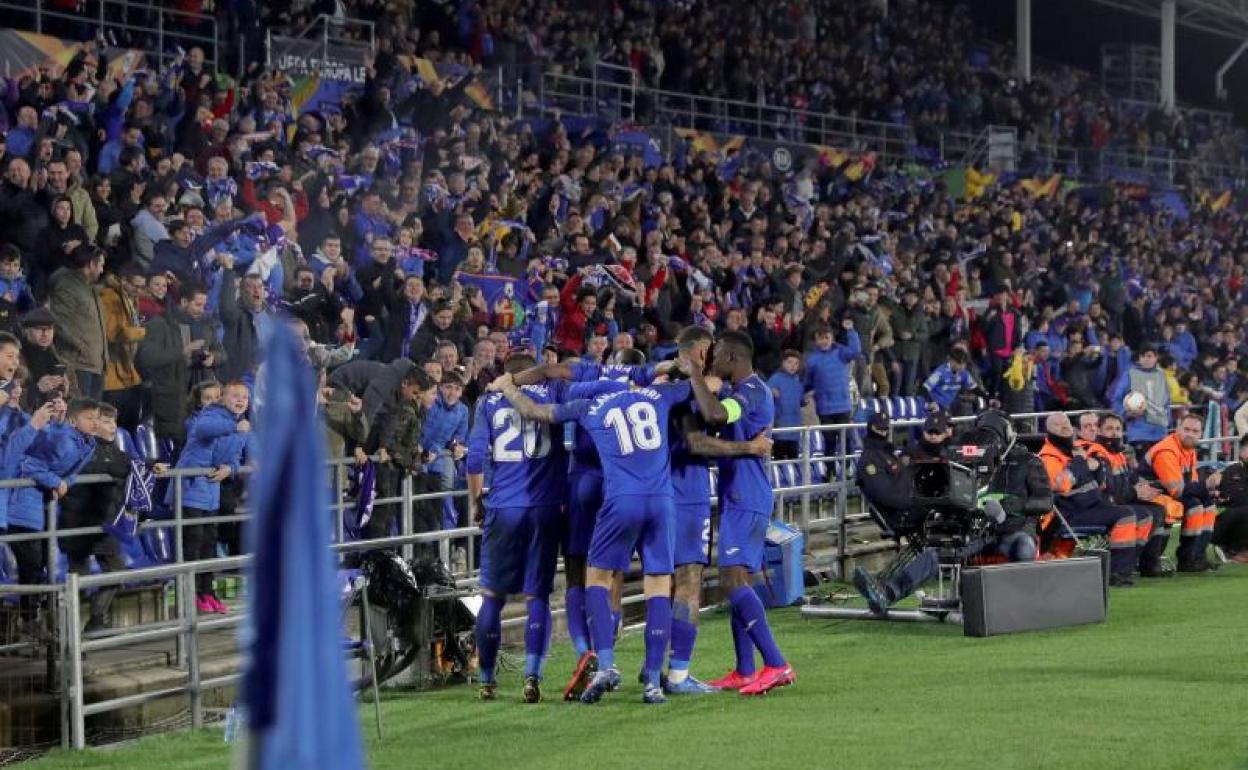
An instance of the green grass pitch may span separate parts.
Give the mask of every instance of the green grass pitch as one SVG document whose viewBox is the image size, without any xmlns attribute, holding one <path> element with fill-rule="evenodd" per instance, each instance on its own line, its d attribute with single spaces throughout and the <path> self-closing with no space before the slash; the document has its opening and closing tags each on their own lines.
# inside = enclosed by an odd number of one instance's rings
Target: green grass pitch
<svg viewBox="0 0 1248 770">
<path fill-rule="evenodd" d="M 519 675 L 502 677 L 499 702 L 479 703 L 470 687 L 384 695 L 384 741 L 373 735 L 371 705 L 359 710 L 372 768 L 380 768 L 695 768 L 1068 768 L 1212 770 L 1248 767 L 1248 568 L 1232 565 L 1211 576 L 1176 578 L 1113 591 L 1109 622 L 1103 625 L 987 639 L 966 639 L 957 627 L 802 619 L 793 608 L 770 613 L 782 647 L 799 672 L 796 686 L 751 700 L 729 693 L 644 707 L 634 678 L 641 659 L 640 634 L 627 635 L 618 653 L 626 687 L 593 707 L 557 702 L 558 690 L 573 661 L 567 642 L 556 641 L 547 669 L 548 701 L 534 707 L 519 704 Z M 27 766 L 31 770 L 94 768 L 184 770 L 230 767 L 230 751 L 219 728 L 150 738 L 124 747 L 75 753 L 56 752 Z M 709 679 L 728 670 L 732 650 L 726 614 L 705 617 L 694 661 L 695 674 Z"/>
</svg>

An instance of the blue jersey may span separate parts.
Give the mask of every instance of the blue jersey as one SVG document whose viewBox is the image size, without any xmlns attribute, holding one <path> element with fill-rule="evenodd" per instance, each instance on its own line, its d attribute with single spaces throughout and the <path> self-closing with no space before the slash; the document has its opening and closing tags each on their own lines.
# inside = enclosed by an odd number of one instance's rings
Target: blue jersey
<svg viewBox="0 0 1248 770">
<path fill-rule="evenodd" d="M 673 410 L 671 430 L 671 475 L 676 505 L 704 505 L 709 507 L 711 495 L 710 490 L 709 458 L 693 454 L 685 438 L 683 424 L 687 416 L 695 413 L 694 404 L 690 403 Z"/>
<path fill-rule="evenodd" d="M 604 478 L 604 500 L 626 495 L 672 495 L 670 462 L 669 423 L 672 408 L 690 399 L 692 391 L 688 381 L 606 394 L 593 400 L 582 399 L 563 404 L 555 408 L 555 419 L 560 422 L 574 421 L 590 435 L 602 463 Z"/>
<path fill-rule="evenodd" d="M 608 381 L 620 383 L 625 386 L 630 384 L 644 387 L 652 384 L 656 377 L 654 365 L 640 366 L 594 364 L 578 361 L 570 365 L 573 382 L 584 383 L 599 381 Z M 570 474 L 579 474 L 588 471 L 601 471 L 601 464 L 593 441 L 587 433 L 578 426 L 573 425 L 572 442 L 573 447 Z"/>
<path fill-rule="evenodd" d="M 927 390 L 932 400 L 946 410 L 950 409 L 963 389 L 970 390 L 976 387 L 975 381 L 967 369 L 963 369 L 955 374 L 946 362 L 936 368 L 923 384 Z"/>
<path fill-rule="evenodd" d="M 471 474 L 483 473 L 488 462 L 491 471 L 489 500 L 492 507 L 530 507 L 562 505 L 567 497 L 567 452 L 557 430 L 546 424 L 523 420 L 501 393 L 489 393 L 479 401 L 469 438 L 466 471 Z M 538 404 L 554 404 L 570 399 L 591 398 L 613 389 L 625 387 L 611 382 L 570 384 L 555 381 L 522 388 L 527 395 Z"/>
<path fill-rule="evenodd" d="M 596 364 L 579 361 L 571 364 L 572 380 L 576 382 L 584 382 L 603 379 L 614 380 L 642 387 L 652 385 L 657 376 L 655 365 L 636 366 L 612 364 Z"/>
<path fill-rule="evenodd" d="M 764 459 L 757 456 L 719 458 L 719 495 L 721 508 L 729 507 L 767 514 L 773 510 L 774 500 Z M 745 442 L 765 431 L 769 431 L 774 422 L 774 403 L 771 391 L 757 374 L 752 374 L 749 378 L 732 388 L 728 397 L 737 402 L 742 412 L 740 418 L 722 428 L 721 437 L 729 441 Z"/>
<path fill-rule="evenodd" d="M 567 454 L 562 441 L 554 440 L 555 433 L 549 425 L 523 419 L 501 393 L 489 393 L 478 402 L 474 421 L 469 437 L 466 469 L 469 474 L 483 473 L 488 462 L 492 474 L 488 480 L 490 507 L 497 508 L 551 506 L 564 504 L 567 486 Z M 527 396 L 539 404 L 557 404 L 561 389 L 556 382 L 523 387 Z"/>
</svg>

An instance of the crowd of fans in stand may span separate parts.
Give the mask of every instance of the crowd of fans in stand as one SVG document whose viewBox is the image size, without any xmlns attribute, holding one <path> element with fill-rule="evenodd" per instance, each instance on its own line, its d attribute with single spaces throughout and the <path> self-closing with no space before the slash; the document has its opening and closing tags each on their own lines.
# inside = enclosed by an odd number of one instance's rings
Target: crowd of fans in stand
<svg viewBox="0 0 1248 770">
<path fill-rule="evenodd" d="M 639 0 L 577 2 L 487 0 L 483 2 L 410 3 L 411 15 L 390 16 L 376 3 L 350 10 L 377 23 L 378 32 L 393 51 L 504 71 L 507 84 L 522 76 L 534 87 L 542 69 L 551 67 L 583 76 L 616 77 L 598 63 L 631 69 L 642 86 L 911 126 L 920 145 L 936 149 L 942 131 L 977 131 L 989 125 L 1014 126 L 1025 148 L 1046 144 L 1097 150 L 1112 145 L 1143 152 L 1162 148 L 1185 158 L 1198 156 L 1232 165 L 1240 163 L 1242 136 L 1223 118 L 1124 107 L 1106 95 L 1095 76 L 1070 67 L 1038 66 L 1030 84 L 1015 78 L 1011 47 L 985 42 L 965 6 L 934 0 L 899 0 L 885 4 L 850 0 L 793 0 L 775 5 L 697 0 L 657 3 Z"/>
<path fill-rule="evenodd" d="M 1194 208 L 1187 221 L 1128 196 L 1034 198 L 1020 189 L 992 188 L 975 202 L 952 201 L 942 186 L 883 167 L 852 181 L 838 167 L 812 167 L 787 175 L 757 161 L 723 174 L 716 158 L 686 154 L 655 166 L 615 151 L 601 136 L 571 135 L 559 121 L 526 122 L 475 109 L 460 80 L 417 83 L 384 34 L 363 91 L 337 108 L 294 114 L 290 80 L 256 68 L 243 84 L 208 71 L 198 48 L 159 69 L 131 56 L 110 72 L 108 52 L 91 43 L 63 69 L 50 65 L 12 75 L 6 92 L 13 122 L 0 143 L 0 444 L 4 478 L 27 478 L 50 494 L 95 462 L 88 447 L 112 440 L 109 417 L 127 434 L 148 423 L 164 447 L 161 463 L 217 469 L 212 476 L 184 482 L 184 505 L 204 516 L 232 503 L 221 491 L 245 458 L 250 409 L 264 401 L 260 343 L 266 325 L 296 318 L 312 363 L 325 372 L 322 394 L 334 454 L 375 454 L 379 493 L 416 471 L 431 490 L 456 486 L 472 405 L 512 351 L 526 349 L 540 359 L 655 360 L 673 355 L 675 335 L 687 324 L 749 332 L 778 402 L 778 425 L 848 421 L 860 396 L 921 396 L 953 411 L 972 408 L 962 394 L 994 396 L 1015 412 L 1056 408 L 1121 408 L 1121 383 L 1139 353 L 1160 352 L 1171 404 L 1223 404 L 1243 429 L 1246 306 L 1243 300 L 1248 234 L 1237 213 Z M 793 39 L 851 51 L 881 45 L 917 7 L 897 2 L 887 25 L 810 33 L 799 14 Z M 870 101 L 920 99 L 925 78 L 903 68 Z M 42 507 L 14 496 L 1 523 L 11 531 L 43 529 Z M 549 55 L 571 60 L 570 13 L 549 17 Z M 697 4 L 672 4 L 655 39 L 662 42 Z M 711 65 L 702 57 L 667 62 L 659 81 Z M 18 553 L 22 580 L 39 579 L 42 551 Z M 205 526 L 187 546 L 204 555 L 216 548 L 217 533 Z M 459 513 L 451 504 L 427 517 L 426 527 L 454 524 Z M 481 276 L 513 276 L 512 290 L 491 294 Z M 766 87 L 803 89 L 816 82 L 797 73 Z M 855 97 L 832 90 L 824 107 L 853 110 Z M 392 516 L 381 510 L 362 534 L 386 532 Z M 636 5 L 621 4 L 613 17 L 626 29 Z M 526 16 L 497 17 L 506 30 Z M 213 609 L 210 578 L 200 596 Z"/>
</svg>

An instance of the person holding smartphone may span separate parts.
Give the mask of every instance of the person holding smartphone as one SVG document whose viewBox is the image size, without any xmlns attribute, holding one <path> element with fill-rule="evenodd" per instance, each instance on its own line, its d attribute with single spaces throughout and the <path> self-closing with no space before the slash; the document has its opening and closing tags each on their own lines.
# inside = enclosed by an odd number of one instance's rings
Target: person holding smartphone
<svg viewBox="0 0 1248 770">
<path fill-rule="evenodd" d="M 23 390 L 23 408 L 29 412 L 35 410 L 55 392 L 68 395 L 71 385 L 68 368 L 55 347 L 55 319 L 51 312 L 43 307 L 39 307 L 21 317 L 20 324 L 23 335 L 21 354 L 28 371 Z"/>
</svg>

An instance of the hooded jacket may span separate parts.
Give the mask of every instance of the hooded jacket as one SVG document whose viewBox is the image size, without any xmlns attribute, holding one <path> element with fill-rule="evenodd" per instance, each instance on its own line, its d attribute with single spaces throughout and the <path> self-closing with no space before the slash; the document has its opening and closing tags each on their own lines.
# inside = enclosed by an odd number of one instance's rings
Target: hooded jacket
<svg viewBox="0 0 1248 770">
<path fill-rule="evenodd" d="M 35 436 L 19 463 L 18 478 L 33 480 L 37 486 L 20 488 L 13 491 L 9 504 L 8 521 L 10 527 L 16 526 L 34 530 L 43 530 L 46 524 L 45 505 L 47 494 L 63 483 L 72 484 L 77 476 L 93 456 L 95 441 L 68 423 L 56 423 L 47 426 Z"/>
</svg>

